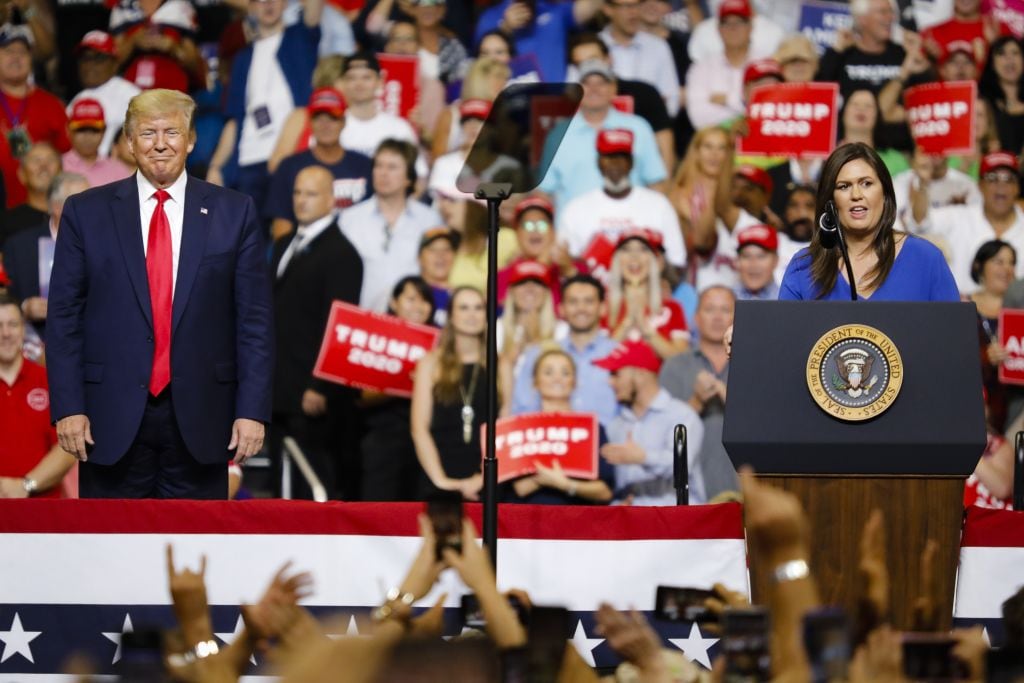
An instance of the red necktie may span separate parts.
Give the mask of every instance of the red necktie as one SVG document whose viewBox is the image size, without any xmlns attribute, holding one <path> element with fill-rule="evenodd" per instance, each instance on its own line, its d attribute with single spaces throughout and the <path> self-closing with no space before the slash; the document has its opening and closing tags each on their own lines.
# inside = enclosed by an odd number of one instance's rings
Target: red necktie
<svg viewBox="0 0 1024 683">
<path fill-rule="evenodd" d="M 173 268 L 171 239 L 169 222 L 164 209 L 164 202 L 171 197 L 166 190 L 157 190 L 153 195 L 157 201 L 157 205 L 152 216 L 149 229 L 146 261 L 153 318 L 154 342 L 154 351 L 149 392 L 156 397 L 170 382 L 170 349 L 172 314 L 172 274 Z"/>
</svg>

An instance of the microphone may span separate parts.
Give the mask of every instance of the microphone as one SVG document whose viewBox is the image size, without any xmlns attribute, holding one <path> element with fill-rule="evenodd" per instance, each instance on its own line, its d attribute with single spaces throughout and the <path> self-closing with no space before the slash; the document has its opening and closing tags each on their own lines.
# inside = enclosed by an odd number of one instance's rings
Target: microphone
<svg viewBox="0 0 1024 683">
<path fill-rule="evenodd" d="M 819 229 L 819 239 L 822 246 L 826 249 L 832 249 L 838 247 L 843 260 L 846 266 L 852 301 L 858 300 L 853 269 L 850 261 L 844 236 L 843 236 L 834 202 L 830 200 L 826 203 L 824 212 L 819 217 L 818 223 Z"/>
</svg>

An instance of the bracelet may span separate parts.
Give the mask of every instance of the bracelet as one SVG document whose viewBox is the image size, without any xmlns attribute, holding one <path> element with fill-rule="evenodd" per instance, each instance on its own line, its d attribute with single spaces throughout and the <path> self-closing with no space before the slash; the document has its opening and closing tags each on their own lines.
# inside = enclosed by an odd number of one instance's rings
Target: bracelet
<svg viewBox="0 0 1024 683">
<path fill-rule="evenodd" d="M 182 667 L 187 666 L 199 660 L 215 655 L 219 653 L 219 647 L 215 640 L 211 640 L 201 641 L 192 648 L 180 654 L 176 653 L 167 656 L 168 663 L 173 667 Z"/>
<path fill-rule="evenodd" d="M 797 559 L 782 563 L 774 568 L 772 575 L 775 583 L 781 583 L 808 578 L 810 574 L 809 566 L 805 560 L 801 559 Z"/>
<path fill-rule="evenodd" d="M 394 587 L 387 591 L 386 596 L 386 602 L 371 613 L 371 619 L 376 623 L 380 623 L 391 618 L 395 618 L 405 621 L 411 616 L 411 610 L 409 610 L 415 600 L 415 596 L 412 592 L 401 593 L 400 588 Z"/>
<path fill-rule="evenodd" d="M 22 485 L 23 489 L 28 495 L 31 495 L 38 490 L 38 482 L 34 479 L 28 476 L 25 476 L 22 481 Z"/>
<path fill-rule="evenodd" d="M 578 486 L 576 480 L 570 480 L 570 484 L 566 490 L 566 494 L 570 497 L 575 497 L 577 494 Z"/>
</svg>

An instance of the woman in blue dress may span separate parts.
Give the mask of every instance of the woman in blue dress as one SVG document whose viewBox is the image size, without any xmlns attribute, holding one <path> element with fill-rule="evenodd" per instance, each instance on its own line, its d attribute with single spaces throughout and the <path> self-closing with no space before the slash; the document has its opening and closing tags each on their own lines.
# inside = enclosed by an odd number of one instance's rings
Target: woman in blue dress
<svg viewBox="0 0 1024 683">
<path fill-rule="evenodd" d="M 953 277 L 940 250 L 926 240 L 895 230 L 896 202 L 891 176 L 877 153 L 864 143 L 851 143 L 839 147 L 832 153 L 823 166 L 816 198 L 816 211 L 820 225 L 830 201 L 834 204 L 835 216 L 845 238 L 859 299 L 878 301 L 959 301 L 960 297 Z M 821 231 L 816 231 L 809 246 L 796 254 L 786 270 L 779 292 L 779 300 L 850 300 L 850 286 L 845 265 L 837 248 L 828 248 L 821 243 Z"/>
</svg>

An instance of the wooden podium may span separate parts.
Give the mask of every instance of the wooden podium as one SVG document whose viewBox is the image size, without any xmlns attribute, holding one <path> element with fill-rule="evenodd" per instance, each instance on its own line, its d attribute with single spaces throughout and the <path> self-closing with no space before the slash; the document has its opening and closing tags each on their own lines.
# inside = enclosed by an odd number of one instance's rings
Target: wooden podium
<svg viewBox="0 0 1024 683">
<path fill-rule="evenodd" d="M 939 544 L 934 568 L 941 599 L 939 606 L 942 627 L 951 626 L 961 524 L 964 480 L 973 470 L 986 444 L 975 307 L 967 303 L 737 302 L 723 441 L 735 466 L 751 464 L 765 482 L 791 492 L 802 502 L 811 523 L 811 566 L 825 602 L 842 606 L 852 613 L 861 578 L 858 569 L 860 534 L 873 508 L 883 510 L 885 522 L 894 627 L 909 630 L 914 600 L 921 594 L 920 557 L 929 538 Z M 750 557 L 754 601 L 763 601 L 771 568 L 762 566 L 757 555 Z"/>
</svg>

